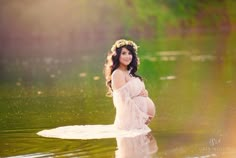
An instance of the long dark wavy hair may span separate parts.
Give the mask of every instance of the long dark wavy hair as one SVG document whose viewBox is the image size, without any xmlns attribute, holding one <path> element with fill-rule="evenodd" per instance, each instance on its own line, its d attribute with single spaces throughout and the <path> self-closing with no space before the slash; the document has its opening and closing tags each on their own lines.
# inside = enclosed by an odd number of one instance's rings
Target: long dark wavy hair
<svg viewBox="0 0 236 158">
<path fill-rule="evenodd" d="M 124 45 L 124 46 L 117 48 L 116 48 L 115 52 L 109 52 L 107 56 L 106 62 L 104 68 L 104 73 L 106 81 L 106 85 L 108 89 L 107 96 L 112 96 L 112 90 L 113 92 L 111 85 L 112 79 L 111 81 L 111 76 L 114 71 L 118 68 L 120 64 L 119 60 L 121 53 L 122 48 L 125 48 L 129 50 L 132 55 L 132 59 L 131 63 L 127 66 L 127 70 L 130 71 L 130 75 L 136 77 L 138 77 L 141 81 L 142 79 L 142 77 L 136 74 L 137 68 L 138 70 L 139 58 L 137 57 L 137 53 L 133 47 L 134 46 L 128 45 Z"/>
</svg>

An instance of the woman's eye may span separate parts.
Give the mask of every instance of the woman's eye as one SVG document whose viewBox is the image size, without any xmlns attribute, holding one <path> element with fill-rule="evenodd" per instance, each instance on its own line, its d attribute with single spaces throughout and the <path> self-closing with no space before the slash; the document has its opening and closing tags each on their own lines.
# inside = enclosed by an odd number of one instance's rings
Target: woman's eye
<svg viewBox="0 0 236 158">
<path fill-rule="evenodd" d="M 131 55 L 133 53 L 129 52 L 121 52 L 122 55 L 127 55 L 125 54 Z"/>
</svg>

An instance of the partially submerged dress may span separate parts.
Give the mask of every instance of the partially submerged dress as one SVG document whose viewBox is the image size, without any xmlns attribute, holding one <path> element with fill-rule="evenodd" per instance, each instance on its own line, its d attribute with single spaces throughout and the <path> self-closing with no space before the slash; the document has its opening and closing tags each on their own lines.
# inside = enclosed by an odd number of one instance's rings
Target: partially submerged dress
<svg viewBox="0 0 236 158">
<path fill-rule="evenodd" d="M 138 96 L 144 87 L 144 83 L 138 78 L 133 78 L 120 88 L 114 91 L 113 92 L 113 101 L 116 108 L 116 114 L 114 124 L 108 125 L 78 125 L 64 126 L 51 129 L 43 130 L 37 133 L 39 135 L 45 137 L 57 138 L 66 139 L 94 139 L 111 138 L 134 137 L 139 135 L 146 134 L 152 130 L 145 124 L 149 116 L 147 110 L 148 105 L 155 106 L 149 97 Z"/>
<path fill-rule="evenodd" d="M 145 123 L 148 119 L 150 117 L 148 114 L 148 106 L 152 106 L 154 109 L 154 104 L 152 100 L 148 97 L 143 96 L 139 96 L 139 95 L 144 88 L 145 90 L 145 86 L 144 84 L 140 79 L 136 77 L 132 77 L 128 82 L 118 89 L 114 90 L 113 93 L 113 101 L 114 105 L 116 108 L 116 114 L 114 124 L 116 128 L 124 130 L 141 129 L 143 129 L 148 128 L 146 124 Z"/>
</svg>

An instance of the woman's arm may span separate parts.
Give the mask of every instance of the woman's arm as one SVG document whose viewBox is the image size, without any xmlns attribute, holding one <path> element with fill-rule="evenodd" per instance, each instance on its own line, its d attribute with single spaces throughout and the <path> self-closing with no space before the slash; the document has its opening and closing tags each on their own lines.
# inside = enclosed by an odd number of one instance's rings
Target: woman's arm
<svg viewBox="0 0 236 158">
<path fill-rule="evenodd" d="M 118 89 L 123 86 L 126 82 L 125 80 L 125 76 L 123 72 L 120 70 L 115 70 L 112 74 L 112 89 L 114 90 Z"/>
</svg>

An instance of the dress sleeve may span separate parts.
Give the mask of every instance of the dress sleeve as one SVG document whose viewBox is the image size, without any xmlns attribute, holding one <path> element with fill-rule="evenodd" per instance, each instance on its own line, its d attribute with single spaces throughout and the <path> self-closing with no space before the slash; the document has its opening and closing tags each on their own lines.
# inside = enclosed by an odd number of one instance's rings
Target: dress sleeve
<svg viewBox="0 0 236 158">
<path fill-rule="evenodd" d="M 145 123 L 148 118 L 148 115 L 140 110 L 132 98 L 134 96 L 131 96 L 130 89 L 129 85 L 127 85 L 113 92 L 113 103 L 116 108 L 116 115 L 114 125 L 119 129 L 125 130 L 138 129 L 142 129 L 147 127 Z"/>
</svg>

